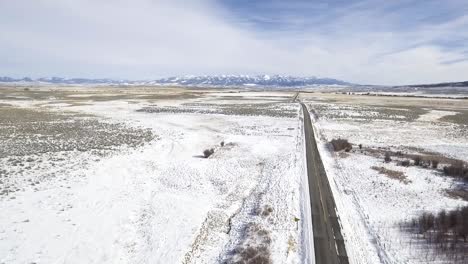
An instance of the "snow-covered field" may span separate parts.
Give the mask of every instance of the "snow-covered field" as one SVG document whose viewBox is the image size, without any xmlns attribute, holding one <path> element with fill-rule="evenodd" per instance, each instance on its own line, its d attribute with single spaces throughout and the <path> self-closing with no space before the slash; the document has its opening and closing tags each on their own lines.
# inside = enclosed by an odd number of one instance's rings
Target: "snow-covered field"
<svg viewBox="0 0 468 264">
<path fill-rule="evenodd" d="M 443 100 L 431 104 L 423 99 L 419 103 L 414 100 L 410 103 L 405 99 L 368 98 L 340 95 L 301 94 L 301 100 L 306 101 L 316 118 L 317 139 L 321 142 L 320 150 L 335 197 L 346 243 L 348 255 L 351 263 L 453 263 L 454 260 L 446 260 L 428 248 L 426 244 L 403 230 L 401 225 L 425 211 L 436 212 L 443 209 L 448 210 L 468 204 L 466 201 L 449 196 L 446 191 L 456 187 L 468 190 L 467 186 L 457 180 L 441 175 L 441 163 L 437 170 L 415 166 L 406 167 L 397 165 L 404 158 L 394 157 L 392 162 L 384 163 L 384 151 L 400 152 L 409 154 L 434 155 L 468 161 L 468 123 L 448 118 L 467 110 L 466 102 Z M 335 138 L 348 139 L 353 145 L 353 151 L 346 153 L 334 153 L 326 143 Z M 380 167 L 402 173 L 404 180 L 388 177 L 371 167 Z M 358 144 L 363 144 L 363 151 L 359 150 Z M 458 263 L 466 263 L 466 259 Z"/>
<path fill-rule="evenodd" d="M 304 179 L 302 124 L 298 105 L 288 103 L 292 94 L 279 93 L 260 96 L 250 94 L 234 99 L 212 100 L 223 96 L 218 93 L 193 93 L 165 90 L 159 94 L 153 91 L 134 91 L 106 89 L 103 93 L 98 89 L 60 90 L 41 88 L 43 90 L 1 92 L 0 110 L 11 118 L 0 118 L 0 135 L 2 142 L 0 150 L 0 263 L 202 263 L 233 262 L 246 257 L 269 258 L 275 263 L 302 263 L 308 253 L 303 250 L 304 231 L 302 218 L 304 214 L 301 185 Z M 208 158 L 203 158 L 203 150 L 213 148 L 215 153 Z M 23 117 L 20 125 L 14 115 Z"/>
<path fill-rule="evenodd" d="M 0 263 L 234 263 L 244 259 L 269 260 L 273 263 L 313 263 L 314 255 L 304 151 L 302 115 L 298 104 L 291 102 L 294 92 L 270 91 L 243 91 L 215 89 L 83 87 L 34 87 L 29 90 L 10 87 L 0 89 L 0 259 Z M 447 191 L 456 187 L 466 190 L 468 186 L 440 173 L 444 160 L 468 160 L 468 106 L 464 100 L 427 98 L 371 97 L 312 92 L 300 94 L 299 98 L 309 106 L 315 119 L 314 126 L 324 164 L 334 193 L 350 263 L 449 263 L 403 229 L 401 225 L 423 212 L 454 208 L 468 203 L 449 195 Z M 384 152 L 438 156 L 443 158 L 437 170 L 418 166 L 403 167 L 397 164 L 409 156 L 393 156 L 391 162 L 384 163 Z M 327 142 L 334 138 L 345 138 L 355 145 L 351 152 L 332 153 Z M 215 151 L 209 158 L 203 157 L 203 150 Z M 387 175 L 381 171 L 391 171 L 396 175 Z"/>
</svg>

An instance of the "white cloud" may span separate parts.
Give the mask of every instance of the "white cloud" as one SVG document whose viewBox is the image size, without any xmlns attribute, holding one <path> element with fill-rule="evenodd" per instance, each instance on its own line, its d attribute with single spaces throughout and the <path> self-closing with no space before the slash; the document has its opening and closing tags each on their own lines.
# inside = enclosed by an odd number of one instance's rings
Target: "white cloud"
<svg viewBox="0 0 468 264">
<path fill-rule="evenodd" d="M 298 75 L 313 75 L 340 78 L 344 80 L 362 83 L 395 84 L 448 81 L 466 79 L 465 74 L 468 70 L 468 63 L 464 61 L 456 62 L 463 52 L 459 49 L 450 50 L 430 43 L 444 36 L 468 37 L 468 31 L 461 31 L 468 25 L 467 17 L 461 17 L 437 26 L 412 28 L 395 32 L 382 30 L 367 24 L 377 19 L 380 13 L 358 6 L 359 12 L 350 12 L 339 17 L 332 17 L 323 28 L 312 28 L 300 33 L 281 32 L 268 34 L 251 27 L 244 27 L 234 21 L 229 13 L 213 1 L 149 0 L 93 0 L 30 0 L 0 1 L 0 74 L 16 76 L 26 75 L 35 77 L 55 75 L 69 77 L 104 77 L 137 79 L 182 74 L 271 73 Z M 390 25 L 393 18 L 382 18 L 381 26 Z M 446 61 L 456 61 L 447 65 Z"/>
</svg>

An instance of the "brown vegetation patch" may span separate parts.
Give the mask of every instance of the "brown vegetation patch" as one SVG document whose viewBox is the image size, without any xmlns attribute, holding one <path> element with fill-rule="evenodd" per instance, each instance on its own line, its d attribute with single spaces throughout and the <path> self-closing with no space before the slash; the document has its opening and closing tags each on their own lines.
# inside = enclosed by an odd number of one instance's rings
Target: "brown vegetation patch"
<svg viewBox="0 0 468 264">
<path fill-rule="evenodd" d="M 269 215 L 273 212 L 273 208 L 271 206 L 268 205 L 264 206 L 264 207 L 261 214 L 264 217 L 266 217 L 271 216 Z"/>
<path fill-rule="evenodd" d="M 395 179 L 406 184 L 410 183 L 411 181 L 407 179 L 406 175 L 403 173 L 404 172 L 387 169 L 383 167 L 372 166 L 371 169 L 378 171 L 379 173 L 384 175 L 392 179 Z"/>
<path fill-rule="evenodd" d="M 229 264 L 233 263 L 258 264 L 268 264 L 272 263 L 271 256 L 270 248 L 271 240 L 271 236 L 270 232 L 264 229 L 259 225 L 254 223 L 250 223 L 245 227 L 244 234 L 244 239 L 243 243 L 238 246 L 233 250 L 228 259 L 225 260 L 224 263 Z"/>
<path fill-rule="evenodd" d="M 340 158 L 346 158 L 350 156 L 350 154 L 346 152 L 340 152 L 339 155 Z"/>
<path fill-rule="evenodd" d="M 144 107 L 135 111 L 139 112 L 154 113 L 156 114 L 161 113 L 177 113 L 188 114 L 192 113 L 199 114 L 218 114 L 229 115 L 252 116 L 263 116 L 278 117 L 293 118 L 297 117 L 297 111 L 293 108 L 289 108 L 287 104 L 277 103 L 230 104 L 225 105 L 204 103 L 187 103 L 180 106 L 156 106 L 156 105 Z"/>
<path fill-rule="evenodd" d="M 37 109 L 14 107 L 0 107 L 0 158 L 11 156 L 22 156 L 40 154 L 45 153 L 69 151 L 88 151 L 92 150 L 105 151 L 114 150 L 121 146 L 138 147 L 156 138 L 156 137 L 150 129 L 142 129 L 129 127 L 122 123 L 111 123 L 92 116 L 73 112 L 61 112 L 47 111 L 47 109 Z"/>
<path fill-rule="evenodd" d="M 423 168 L 437 170 L 443 173 L 443 175 L 456 178 L 463 180 L 468 181 L 468 163 L 458 159 L 447 157 L 439 153 L 423 151 L 422 149 L 417 149 L 423 154 L 410 154 L 399 151 L 393 151 L 386 148 L 382 148 L 364 148 L 361 152 L 363 154 L 378 158 L 383 158 L 386 163 L 396 161 L 396 164 L 404 167 L 413 166 L 418 166 Z M 407 148 L 411 150 L 415 148 Z"/>
<path fill-rule="evenodd" d="M 295 239 L 294 239 L 292 235 L 290 235 L 288 241 L 288 253 L 291 252 L 293 252 L 297 250 L 297 243 Z"/>
<path fill-rule="evenodd" d="M 447 189 L 446 192 L 447 195 L 452 198 L 457 199 L 461 199 L 467 201 L 468 201 L 468 190 L 462 189 L 457 189 L 453 190 Z"/>
<path fill-rule="evenodd" d="M 468 125 L 468 111 L 466 110 L 462 111 L 458 111 L 460 112 L 454 115 L 448 115 L 441 118 L 439 120 L 444 122 L 448 122 L 460 125 Z"/>
<path fill-rule="evenodd" d="M 398 158 L 411 160 L 413 163 L 412 165 L 418 165 L 414 163 L 420 163 L 419 164 L 423 163 L 432 164 L 435 160 L 437 164 L 441 163 L 448 164 L 452 164 L 462 161 L 460 160 L 444 156 L 442 154 L 435 152 L 425 151 L 424 149 L 411 147 L 403 147 L 410 151 L 418 152 L 421 154 L 410 154 L 403 151 L 393 151 L 387 148 L 383 148 L 379 147 L 378 148 L 366 147 L 361 148 L 365 154 L 378 158 L 384 157 L 387 153 L 393 157 L 398 157 Z"/>
</svg>

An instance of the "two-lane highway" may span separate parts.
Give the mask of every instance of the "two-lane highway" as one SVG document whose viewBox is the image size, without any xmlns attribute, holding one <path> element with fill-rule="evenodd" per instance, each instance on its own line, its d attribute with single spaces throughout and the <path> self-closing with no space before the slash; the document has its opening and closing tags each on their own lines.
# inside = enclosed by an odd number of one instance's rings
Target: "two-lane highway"
<svg viewBox="0 0 468 264">
<path fill-rule="evenodd" d="M 317 264 L 344 264 L 349 263 L 342 235 L 338 217 L 336 213 L 336 206 L 326 173 L 317 147 L 310 115 L 306 106 L 304 103 L 300 103 L 304 114 L 304 126 L 306 150 L 307 169 L 309 186 L 312 219 L 315 259 Z M 293 99 L 296 100 L 297 96 L 296 94 Z"/>
</svg>

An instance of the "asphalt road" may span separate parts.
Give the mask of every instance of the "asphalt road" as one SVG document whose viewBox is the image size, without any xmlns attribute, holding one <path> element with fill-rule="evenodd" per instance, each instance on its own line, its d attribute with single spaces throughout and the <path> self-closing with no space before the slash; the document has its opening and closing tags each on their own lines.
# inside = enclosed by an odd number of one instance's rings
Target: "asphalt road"
<svg viewBox="0 0 468 264">
<path fill-rule="evenodd" d="M 300 103 L 304 114 L 304 124 L 306 149 L 307 169 L 312 217 L 313 235 L 316 264 L 336 264 L 334 263 L 344 264 L 349 263 L 342 235 L 338 217 L 336 211 L 336 206 L 326 173 L 317 147 L 311 120 L 306 104 Z"/>
<path fill-rule="evenodd" d="M 293 97 L 291 101 L 294 102 L 296 101 L 299 94 L 299 92 L 296 92 Z"/>
</svg>

